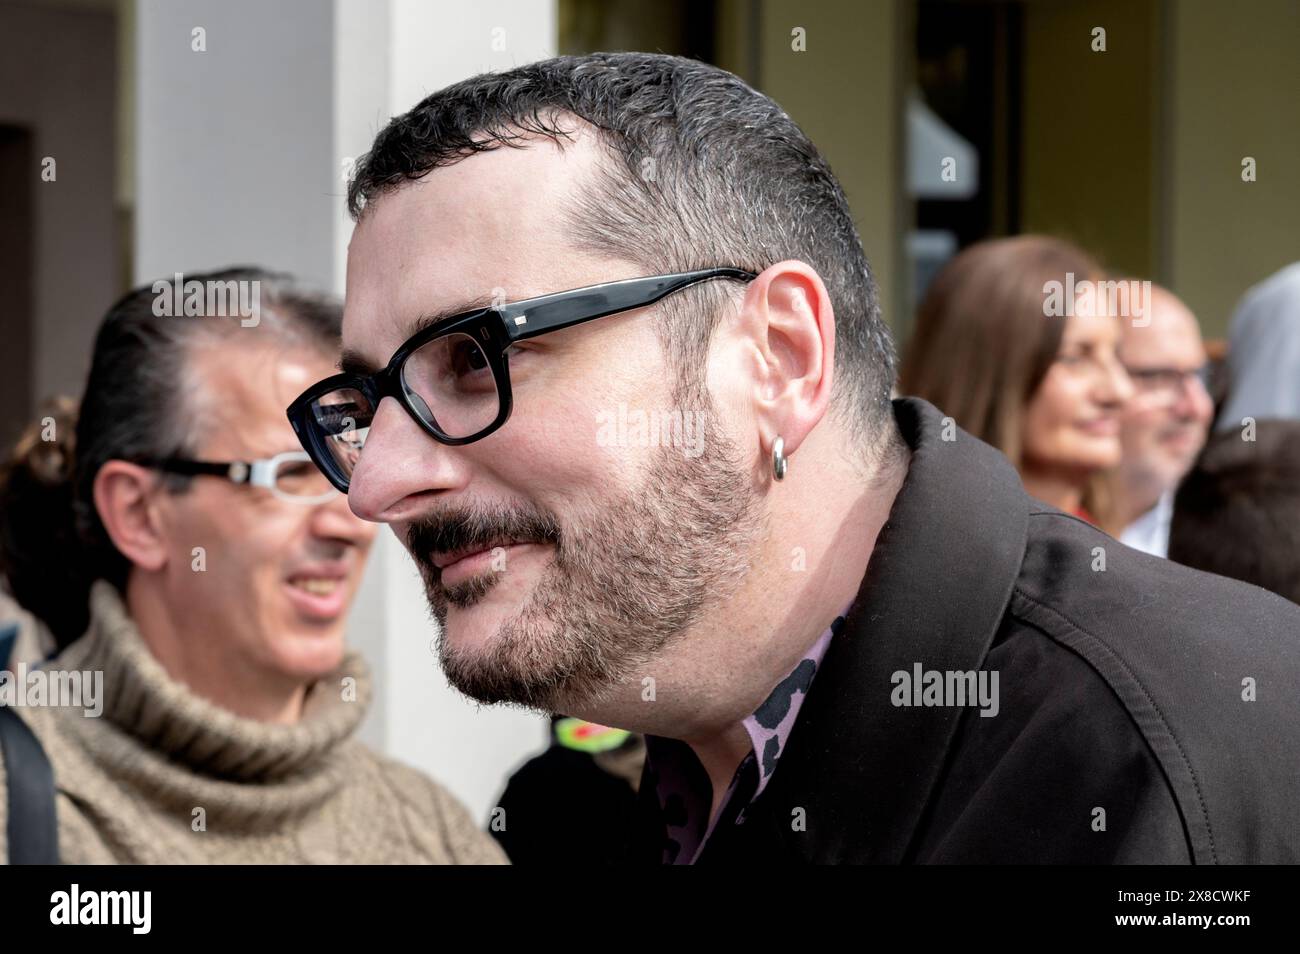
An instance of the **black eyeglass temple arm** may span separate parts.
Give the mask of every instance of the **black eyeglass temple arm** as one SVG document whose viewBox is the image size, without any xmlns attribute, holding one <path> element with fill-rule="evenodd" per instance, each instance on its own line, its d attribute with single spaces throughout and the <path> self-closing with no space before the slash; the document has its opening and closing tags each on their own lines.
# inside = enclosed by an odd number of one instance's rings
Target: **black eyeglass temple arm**
<svg viewBox="0 0 1300 954">
<path fill-rule="evenodd" d="M 701 282 L 715 279 L 752 280 L 756 274 L 736 268 L 717 268 L 615 282 L 575 291 L 559 293 L 509 304 L 497 309 L 504 319 L 511 343 L 565 328 L 586 321 L 653 304 L 674 292 Z"/>
<path fill-rule="evenodd" d="M 142 459 L 134 462 L 140 465 L 179 475 L 188 476 L 212 475 L 226 477 L 238 482 L 245 482 L 251 473 L 251 464 L 244 462 L 217 462 L 199 461 L 181 458 L 163 458 L 159 459 Z"/>
</svg>

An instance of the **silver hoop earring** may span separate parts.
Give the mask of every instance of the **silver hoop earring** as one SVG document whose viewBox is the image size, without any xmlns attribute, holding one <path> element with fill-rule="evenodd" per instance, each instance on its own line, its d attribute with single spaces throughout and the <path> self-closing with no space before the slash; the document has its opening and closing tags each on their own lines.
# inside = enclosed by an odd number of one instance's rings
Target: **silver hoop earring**
<svg viewBox="0 0 1300 954">
<path fill-rule="evenodd" d="M 782 481 L 787 473 L 788 460 L 784 452 L 784 442 L 782 437 L 778 436 L 775 441 L 773 448 L 772 464 L 773 466 L 773 474 L 776 481 Z"/>
</svg>

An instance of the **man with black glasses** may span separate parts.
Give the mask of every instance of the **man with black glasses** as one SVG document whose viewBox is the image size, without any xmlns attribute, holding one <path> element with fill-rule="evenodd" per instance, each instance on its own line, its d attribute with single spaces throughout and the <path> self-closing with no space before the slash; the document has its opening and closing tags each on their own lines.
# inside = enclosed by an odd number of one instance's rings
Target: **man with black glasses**
<svg viewBox="0 0 1300 954">
<path fill-rule="evenodd" d="M 633 859 L 651 861 L 1058 862 L 1295 860 L 1300 849 L 1290 818 L 1297 758 L 1300 609 L 1240 586 L 1128 552 L 1089 526 L 1027 498 L 1008 462 L 920 400 L 890 401 L 895 355 L 844 194 L 815 147 L 776 104 L 724 71 L 670 56 L 605 54 L 548 61 L 468 80 L 433 95 L 381 132 L 348 189 L 357 227 L 350 245 L 341 373 L 307 390 L 288 411 L 301 443 L 361 517 L 391 524 L 422 570 L 449 680 L 478 701 L 522 705 L 647 735 Z M 706 421 L 700 453 L 685 453 L 671 422 Z M 1246 702 L 1239 682 L 1247 676 L 1273 688 Z"/>
</svg>

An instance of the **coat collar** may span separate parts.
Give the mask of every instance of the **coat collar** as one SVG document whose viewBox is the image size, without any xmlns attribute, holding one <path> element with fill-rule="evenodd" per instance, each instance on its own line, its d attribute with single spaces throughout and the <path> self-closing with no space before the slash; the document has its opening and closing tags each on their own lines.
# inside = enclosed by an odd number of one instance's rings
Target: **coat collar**
<svg viewBox="0 0 1300 954">
<path fill-rule="evenodd" d="M 892 674 L 921 663 L 926 670 L 978 670 L 1001 623 L 1025 550 L 1029 505 L 1016 472 L 1002 454 L 954 426 L 947 441 L 942 414 L 925 401 L 909 398 L 893 402 L 898 427 L 913 451 L 909 471 L 876 544 L 845 628 L 832 642 L 788 742 L 779 770 L 743 825 L 710 840 L 700 860 L 724 860 L 731 856 L 830 863 L 896 863 L 904 861 L 962 712 L 953 707 L 897 708 L 891 703 Z M 795 830 L 800 808 L 807 830 Z"/>
</svg>

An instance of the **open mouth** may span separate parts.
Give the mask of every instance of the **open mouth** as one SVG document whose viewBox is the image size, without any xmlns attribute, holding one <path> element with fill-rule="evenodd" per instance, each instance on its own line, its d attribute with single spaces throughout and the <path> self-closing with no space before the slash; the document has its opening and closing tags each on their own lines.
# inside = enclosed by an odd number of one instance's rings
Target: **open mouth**
<svg viewBox="0 0 1300 954">
<path fill-rule="evenodd" d="M 337 578 L 317 577 L 297 577 L 289 580 L 289 585 L 314 595 L 325 596 L 331 595 L 342 586 L 343 580 Z"/>
<path fill-rule="evenodd" d="M 309 620 L 322 621 L 335 621 L 346 611 L 348 600 L 348 576 L 345 570 L 314 568 L 295 573 L 284 580 L 285 591 L 291 603 L 299 614 Z"/>
</svg>

